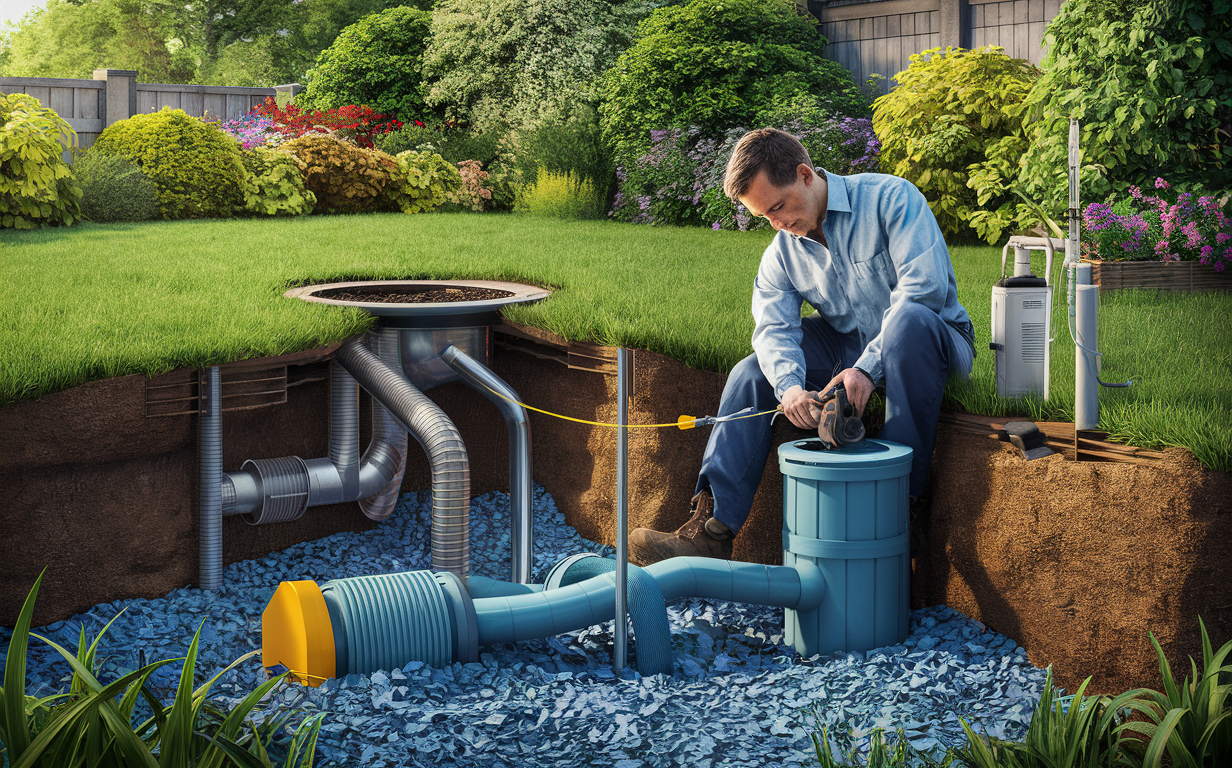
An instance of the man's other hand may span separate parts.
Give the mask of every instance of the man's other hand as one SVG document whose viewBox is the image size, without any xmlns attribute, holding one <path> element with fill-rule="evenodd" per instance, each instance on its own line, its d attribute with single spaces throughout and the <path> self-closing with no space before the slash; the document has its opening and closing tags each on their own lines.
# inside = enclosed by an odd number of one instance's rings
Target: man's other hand
<svg viewBox="0 0 1232 768">
<path fill-rule="evenodd" d="M 856 409 L 857 415 L 862 415 L 865 406 L 875 387 L 870 378 L 863 372 L 855 368 L 849 368 L 842 371 L 829 382 L 822 391 L 826 392 L 840 382 L 844 385 L 848 402 Z"/>
</svg>

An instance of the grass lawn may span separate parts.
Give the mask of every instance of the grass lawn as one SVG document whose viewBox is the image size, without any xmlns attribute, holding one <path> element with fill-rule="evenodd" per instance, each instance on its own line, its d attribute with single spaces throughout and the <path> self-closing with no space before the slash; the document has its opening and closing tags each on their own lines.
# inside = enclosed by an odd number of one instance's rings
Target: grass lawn
<svg viewBox="0 0 1232 768">
<path fill-rule="evenodd" d="M 725 372 L 750 352 L 752 279 L 771 232 L 748 233 L 520 218 L 501 214 L 449 214 L 304 217 L 281 220 L 212 220 L 79 226 L 0 234 L 0 406 L 97 379 L 136 373 L 154 375 L 182 366 L 202 366 L 291 352 L 329 343 L 372 327 L 374 320 L 358 309 L 333 308 L 281 297 L 289 285 L 352 279 L 502 279 L 556 288 L 548 301 L 506 310 L 507 317 L 579 340 L 653 350 L 697 368 Z M 1132 292 L 1102 298 L 1099 335 L 1106 381 L 1134 380 L 1133 388 L 1101 391 L 1101 428 L 1120 440 L 1145 447 L 1183 446 L 1208 467 L 1232 472 L 1232 295 Z M 1000 399 L 996 395 L 989 326 L 990 290 L 1000 272 L 1000 247 L 952 247 L 960 299 L 974 321 L 978 356 L 970 383 L 950 382 L 946 406 L 989 415 L 1025 415 L 1036 420 L 1073 421 L 1074 348 L 1068 337 L 1063 281 L 1057 286 L 1050 401 Z"/>
</svg>

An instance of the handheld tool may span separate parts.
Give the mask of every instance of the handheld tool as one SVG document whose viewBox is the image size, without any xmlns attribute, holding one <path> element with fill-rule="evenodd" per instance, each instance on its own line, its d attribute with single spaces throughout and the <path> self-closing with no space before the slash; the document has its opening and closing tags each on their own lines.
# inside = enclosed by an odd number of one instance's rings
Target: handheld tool
<svg viewBox="0 0 1232 768">
<path fill-rule="evenodd" d="M 818 436 L 827 449 L 832 450 L 862 441 L 865 435 L 864 426 L 854 406 L 848 401 L 844 385 L 840 383 L 823 393 L 810 399 L 810 403 L 819 413 L 812 414 L 819 420 Z"/>
</svg>

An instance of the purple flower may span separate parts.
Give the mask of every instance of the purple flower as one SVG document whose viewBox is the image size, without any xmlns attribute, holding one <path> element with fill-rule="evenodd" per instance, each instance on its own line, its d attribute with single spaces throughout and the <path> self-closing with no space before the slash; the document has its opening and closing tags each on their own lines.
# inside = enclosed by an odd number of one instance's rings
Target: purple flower
<svg viewBox="0 0 1232 768">
<path fill-rule="evenodd" d="M 721 229 L 721 225 L 719 221 L 714 221 L 712 225 L 712 230 L 717 231 Z"/>
<path fill-rule="evenodd" d="M 1232 239 L 1232 234 L 1221 232 L 1216 235 L 1216 244 L 1222 244 L 1227 241 Z"/>
<path fill-rule="evenodd" d="M 1132 186 L 1128 189 L 1131 195 L 1134 199 L 1142 199 L 1143 197 L 1142 193 L 1140 188 L 1136 186 Z"/>
<path fill-rule="evenodd" d="M 1220 261 L 1215 264 L 1214 269 L 1217 272 L 1222 272 L 1224 268 L 1224 261 Z"/>
<path fill-rule="evenodd" d="M 1210 257 L 1214 250 L 1210 245 L 1202 246 L 1201 253 L 1201 257 L 1205 259 Z"/>
</svg>

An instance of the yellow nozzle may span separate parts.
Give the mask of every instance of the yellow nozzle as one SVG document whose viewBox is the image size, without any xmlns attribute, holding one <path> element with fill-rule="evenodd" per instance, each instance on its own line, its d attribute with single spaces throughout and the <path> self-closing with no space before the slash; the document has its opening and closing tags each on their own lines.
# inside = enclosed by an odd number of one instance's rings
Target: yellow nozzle
<svg viewBox="0 0 1232 768">
<path fill-rule="evenodd" d="M 325 601 L 319 587 L 313 580 L 281 582 L 262 615 L 262 663 L 268 670 L 281 664 L 291 671 L 290 679 L 316 688 L 335 675 L 335 648 L 333 631 Z"/>
<path fill-rule="evenodd" d="M 695 428 L 696 424 L 696 417 L 686 415 L 682 415 L 678 419 L 677 425 L 680 430 Z"/>
</svg>

